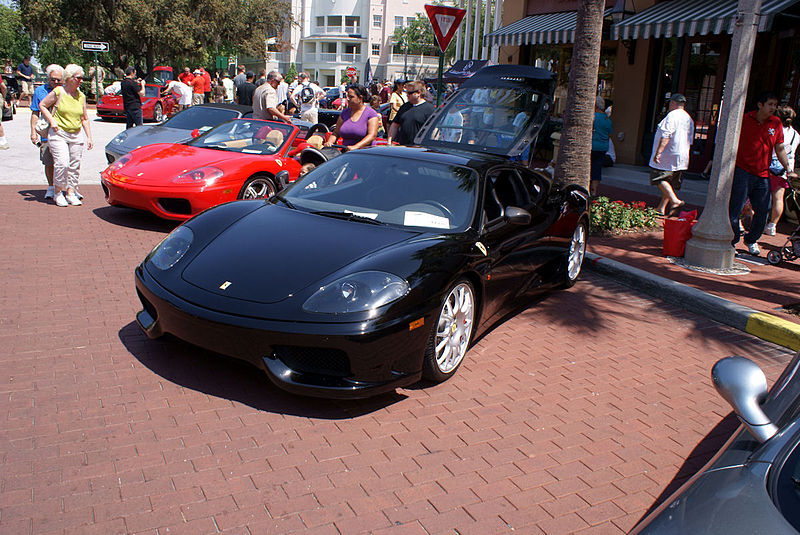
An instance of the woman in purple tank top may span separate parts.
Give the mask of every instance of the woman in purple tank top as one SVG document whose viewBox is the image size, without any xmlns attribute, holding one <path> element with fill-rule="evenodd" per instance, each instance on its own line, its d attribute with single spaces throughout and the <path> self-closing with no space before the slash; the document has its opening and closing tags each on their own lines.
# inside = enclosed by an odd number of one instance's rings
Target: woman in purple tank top
<svg viewBox="0 0 800 535">
<path fill-rule="evenodd" d="M 352 150 L 368 146 L 374 141 L 377 135 L 378 125 L 380 119 L 378 113 L 368 105 L 370 95 L 365 86 L 353 84 L 347 87 L 346 94 L 348 107 L 343 110 L 336 124 L 333 133 L 324 144 L 331 147 L 337 138 L 342 137 L 342 144 Z"/>
</svg>

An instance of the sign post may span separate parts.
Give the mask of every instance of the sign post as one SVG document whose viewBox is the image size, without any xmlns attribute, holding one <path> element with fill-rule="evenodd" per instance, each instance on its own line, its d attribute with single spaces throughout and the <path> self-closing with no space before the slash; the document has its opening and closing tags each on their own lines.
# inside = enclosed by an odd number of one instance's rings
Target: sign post
<svg viewBox="0 0 800 535">
<path fill-rule="evenodd" d="M 443 88 L 442 77 L 443 73 L 445 52 L 457 30 L 466 13 L 465 9 L 446 6 L 425 4 L 425 9 L 431 23 L 435 37 L 440 49 L 438 72 L 437 91 L 437 98 L 436 107 L 440 106 L 442 97 Z"/>
<path fill-rule="evenodd" d="M 99 103 L 101 96 L 99 85 L 99 74 L 98 59 L 97 52 L 108 52 L 110 49 L 108 42 L 81 41 L 81 47 L 83 51 L 90 51 L 94 52 L 94 71 L 96 103 Z"/>
</svg>

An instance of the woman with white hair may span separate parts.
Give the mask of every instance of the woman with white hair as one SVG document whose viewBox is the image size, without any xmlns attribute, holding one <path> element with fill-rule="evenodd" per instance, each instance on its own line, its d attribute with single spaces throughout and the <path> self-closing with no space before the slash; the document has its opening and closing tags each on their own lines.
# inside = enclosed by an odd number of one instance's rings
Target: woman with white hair
<svg viewBox="0 0 800 535">
<path fill-rule="evenodd" d="M 48 139 L 54 162 L 54 172 L 55 200 L 57 206 L 63 207 L 83 204 L 75 191 L 78 184 L 81 159 L 85 142 L 89 150 L 93 148 L 92 136 L 87 112 L 85 95 L 79 90 L 84 74 L 83 68 L 74 64 L 68 64 L 64 70 L 63 86 L 57 87 L 45 97 L 40 104 L 40 111 L 50 124 Z"/>
</svg>

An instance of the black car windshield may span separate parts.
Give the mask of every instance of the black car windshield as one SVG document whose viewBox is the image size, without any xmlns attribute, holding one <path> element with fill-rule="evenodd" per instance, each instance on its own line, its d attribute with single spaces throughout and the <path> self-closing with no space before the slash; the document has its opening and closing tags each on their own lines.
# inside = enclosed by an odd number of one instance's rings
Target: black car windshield
<svg viewBox="0 0 800 535">
<path fill-rule="evenodd" d="M 160 87 L 151 85 L 146 85 L 145 88 L 145 97 L 148 98 L 158 98 L 160 95 Z"/>
<path fill-rule="evenodd" d="M 237 119 L 217 126 L 203 135 L 187 143 L 192 146 L 249 154 L 258 154 L 269 155 L 277 153 L 290 138 L 294 127 L 287 124 L 253 119 Z"/>
<path fill-rule="evenodd" d="M 238 112 L 234 110 L 221 108 L 198 106 L 193 106 L 177 114 L 162 125 L 171 128 L 187 130 L 202 129 L 208 129 L 219 124 L 238 117 Z"/>
<path fill-rule="evenodd" d="M 281 195 L 296 208 L 329 216 L 338 214 L 351 215 L 353 220 L 375 222 L 406 227 L 418 227 L 440 231 L 456 231 L 466 229 L 472 220 L 478 187 L 477 173 L 469 168 L 417 159 L 389 157 L 380 153 L 382 148 L 351 152 L 331 160 L 302 177 Z"/>
<path fill-rule="evenodd" d="M 428 146 L 441 144 L 470 145 L 469 149 L 497 153 L 507 153 L 528 129 L 537 115 L 543 98 L 541 94 L 531 89 L 492 87 L 479 87 L 459 91 L 446 103 L 444 112 L 437 117 L 437 122 L 430 127 L 421 145 Z"/>
</svg>

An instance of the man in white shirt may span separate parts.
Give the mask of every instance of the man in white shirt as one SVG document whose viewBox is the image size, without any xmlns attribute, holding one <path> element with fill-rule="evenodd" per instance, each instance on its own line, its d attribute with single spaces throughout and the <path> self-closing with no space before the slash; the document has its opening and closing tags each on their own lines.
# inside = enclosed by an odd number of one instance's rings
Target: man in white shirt
<svg viewBox="0 0 800 535">
<path fill-rule="evenodd" d="M 177 100 L 177 111 L 181 111 L 191 105 L 193 92 L 191 88 L 182 82 L 173 80 L 169 82 L 164 92 L 164 96 L 171 93 L 174 94 Z"/>
<path fill-rule="evenodd" d="M 233 102 L 234 98 L 235 90 L 234 82 L 230 77 L 228 73 L 225 73 L 222 80 L 222 84 L 226 91 L 225 102 Z"/>
<path fill-rule="evenodd" d="M 688 167 L 690 151 L 694 136 L 694 122 L 685 109 L 686 100 L 685 96 L 679 93 L 674 93 L 670 99 L 668 113 L 658 125 L 654 139 L 652 155 L 649 164 L 651 168 L 650 179 L 651 185 L 657 186 L 661 193 L 662 197 L 656 209 L 661 213 L 668 216 L 686 204 L 676 196 L 675 192 L 681 188 L 682 174 Z"/>
<path fill-rule="evenodd" d="M 285 80 L 286 79 L 282 79 L 278 85 L 276 89 L 278 100 L 278 105 L 277 109 L 282 113 L 286 113 L 287 109 L 287 103 L 289 91 L 289 87 Z"/>
<path fill-rule="evenodd" d="M 325 95 L 320 87 L 310 82 L 308 74 L 304 72 L 298 74 L 299 82 L 291 96 L 293 101 L 300 109 L 302 120 L 310 122 L 314 124 L 318 124 L 318 99 Z"/>
</svg>

